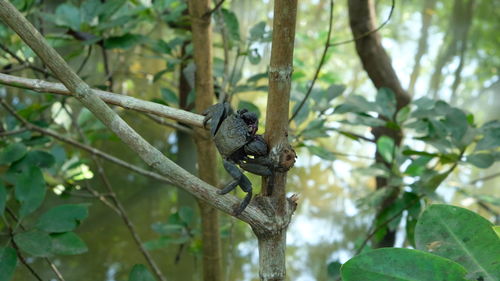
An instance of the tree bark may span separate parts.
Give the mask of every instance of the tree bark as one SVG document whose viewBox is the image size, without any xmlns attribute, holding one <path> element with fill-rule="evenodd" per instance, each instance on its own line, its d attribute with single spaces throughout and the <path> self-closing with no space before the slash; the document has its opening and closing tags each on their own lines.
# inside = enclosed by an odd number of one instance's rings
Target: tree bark
<svg viewBox="0 0 500 281">
<path fill-rule="evenodd" d="M 196 66 L 195 77 L 195 89 L 196 93 L 195 108 L 198 113 L 200 113 L 213 104 L 214 96 L 214 90 L 212 70 L 212 36 L 210 10 L 210 0 L 189 0 L 189 10 L 191 22 L 194 61 Z M 199 200 L 199 205 L 201 214 L 202 226 L 203 256 L 203 280 L 208 281 L 215 281 L 222 280 L 222 274 L 219 223 L 219 215 L 217 210 Z M 216 166 L 216 150 L 207 131 L 202 129 L 196 129 L 196 139 L 198 166 L 198 174 L 201 179 L 217 187 Z"/>
<path fill-rule="evenodd" d="M 279 170 L 274 170 L 274 175 L 268 179 L 263 179 L 262 197 L 267 209 L 275 220 L 276 230 L 263 232 L 254 230 L 259 242 L 259 261 L 260 269 L 259 274 L 261 280 L 284 280 L 286 275 L 285 257 L 286 237 L 286 231 L 295 207 L 295 201 L 286 199 L 286 170 L 292 166 L 295 160 L 295 154 L 288 142 L 288 131 L 289 105 L 291 82 L 291 76 L 293 68 L 293 55 L 297 8 L 297 0 L 275 0 L 274 5 L 274 15 L 271 57 L 269 72 L 269 91 L 267 103 L 265 139 L 270 149 L 270 157 L 277 166 L 286 168 Z"/>
<path fill-rule="evenodd" d="M 376 29 L 375 22 L 375 10 L 373 0 L 349 0 L 348 3 L 350 26 L 354 38 L 361 38 L 355 41 L 356 49 L 364 68 L 372 82 L 377 89 L 384 87 L 391 89 L 395 94 L 397 102 L 397 109 L 400 109 L 409 103 L 410 98 L 406 91 L 402 88 L 401 84 L 391 64 L 390 58 L 381 44 L 380 36 L 378 32 L 370 32 Z M 400 130 L 395 130 L 384 127 L 373 128 L 373 134 L 376 140 L 384 135 L 393 138 L 395 143 L 399 145 L 402 138 L 402 134 Z M 390 247 L 394 245 L 395 239 L 395 231 L 389 231 L 388 228 L 385 236 L 379 241 L 375 241 L 375 247 Z M 394 188 L 390 195 L 383 201 L 377 213 L 377 217 L 398 198 L 400 189 Z M 387 178 L 377 177 L 376 182 L 377 189 L 385 188 L 387 185 Z M 387 165 L 377 150 L 375 158 L 377 162 Z"/>
<path fill-rule="evenodd" d="M 423 56 L 424 56 L 428 49 L 428 43 L 427 43 L 429 32 L 429 28 L 431 25 L 432 16 L 435 8 L 436 0 L 425 0 L 422 11 L 421 10 L 422 20 L 421 35 L 418 44 L 417 51 L 414 58 L 414 66 L 411 74 L 408 88 L 408 92 L 413 96 L 417 80 L 420 73 L 421 60 Z"/>
</svg>

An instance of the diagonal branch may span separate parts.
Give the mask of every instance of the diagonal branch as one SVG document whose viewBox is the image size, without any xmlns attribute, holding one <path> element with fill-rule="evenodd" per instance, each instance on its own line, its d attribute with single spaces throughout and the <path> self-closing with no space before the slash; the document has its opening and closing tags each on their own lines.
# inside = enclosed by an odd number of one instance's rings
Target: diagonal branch
<svg viewBox="0 0 500 281">
<path fill-rule="evenodd" d="M 41 59 L 66 87 L 86 107 L 109 129 L 113 132 L 148 164 L 170 180 L 198 198 L 226 213 L 231 214 L 234 207 L 240 200 L 234 196 L 221 196 L 217 194 L 217 188 L 199 179 L 177 165 L 144 139 L 124 121 L 121 117 L 102 101 L 88 85 L 75 73 L 55 50 L 49 46 L 43 37 L 22 15 L 9 1 L 0 0 L 0 18 L 23 39 Z M 274 228 L 271 219 L 256 206 L 252 204 L 238 218 L 248 223 L 255 229 L 268 230 Z"/>
<path fill-rule="evenodd" d="M 179 109 L 174 108 L 152 102 L 146 101 L 128 96 L 100 90 L 92 89 L 90 91 L 101 99 L 106 103 L 116 105 L 124 108 L 152 114 L 163 117 L 179 121 L 183 123 L 199 127 L 203 127 L 203 116 Z M 35 91 L 44 93 L 48 92 L 50 93 L 77 97 L 74 92 L 68 90 L 63 84 L 48 82 L 43 80 L 24 78 L 0 73 L 0 84 L 21 88 L 28 89 Z"/>
</svg>

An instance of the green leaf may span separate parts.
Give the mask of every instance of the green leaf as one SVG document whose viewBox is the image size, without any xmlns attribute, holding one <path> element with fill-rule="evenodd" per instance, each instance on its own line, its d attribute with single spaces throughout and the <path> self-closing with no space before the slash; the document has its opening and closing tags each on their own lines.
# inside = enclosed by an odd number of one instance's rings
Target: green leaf
<svg viewBox="0 0 500 281">
<path fill-rule="evenodd" d="M 250 30 L 250 41 L 256 41 L 261 40 L 264 36 L 266 32 L 265 31 L 266 26 L 266 22 L 262 21 L 254 25 Z"/>
<path fill-rule="evenodd" d="M 500 226 L 493 226 L 492 228 L 500 240 Z"/>
<path fill-rule="evenodd" d="M 104 48 L 109 49 L 121 48 L 122 49 L 127 49 L 139 43 L 143 40 L 143 36 L 141 35 L 127 33 L 121 36 L 117 36 L 111 37 L 104 39 Z"/>
<path fill-rule="evenodd" d="M 390 280 L 399 281 L 435 281 L 439 280 L 448 281 L 466 281 L 465 276 L 466 272 L 464 268 L 458 264 L 450 260 L 421 251 L 401 248 L 381 248 L 364 253 L 357 256 L 344 263 L 341 269 L 342 281 L 386 281 Z"/>
<path fill-rule="evenodd" d="M 21 143 L 13 143 L 8 145 L 1 151 L 0 152 L 0 165 L 7 164 L 14 162 L 24 157 L 27 151 L 26 147 Z"/>
<path fill-rule="evenodd" d="M 189 224 L 193 222 L 194 214 L 195 216 L 193 208 L 185 206 L 184 206 L 179 209 L 179 216 L 181 220 L 187 224 Z"/>
<path fill-rule="evenodd" d="M 60 4 L 56 9 L 55 14 L 55 24 L 61 26 L 67 27 L 72 29 L 76 31 L 80 30 L 81 19 L 80 10 L 72 4 L 68 3 Z"/>
<path fill-rule="evenodd" d="M 395 146 L 394 140 L 393 139 L 385 135 L 380 137 L 377 141 L 377 151 L 387 163 L 391 163 L 392 162 Z"/>
<path fill-rule="evenodd" d="M 426 250 L 435 254 L 455 261 L 465 267 L 469 273 L 468 278 L 475 280 L 495 281 L 500 274 L 500 240 L 491 228 L 493 225 L 487 220 L 475 213 L 463 208 L 448 205 L 434 204 L 427 208 L 421 216 L 417 224 L 415 236 L 417 249 Z"/>
<path fill-rule="evenodd" d="M 38 220 L 36 224 L 36 227 L 47 232 L 51 233 L 73 231 L 88 215 L 88 205 L 84 204 L 66 204 L 64 205 L 56 206 L 44 213 Z"/>
<path fill-rule="evenodd" d="M 479 168 L 483 168 L 484 169 L 489 167 L 495 162 L 495 158 L 490 154 L 482 153 L 478 153 L 480 154 L 474 154 L 467 156 L 466 161 L 466 162 L 471 164 Z"/>
<path fill-rule="evenodd" d="M 451 108 L 447 114 L 445 115 L 445 119 L 442 121 L 443 123 L 451 133 L 451 135 L 456 144 L 460 144 L 463 137 L 467 131 L 468 127 L 468 123 L 466 114 L 462 110 L 455 108 Z"/>
<path fill-rule="evenodd" d="M 0 249 L 0 280 L 6 281 L 10 280 L 15 270 L 17 263 L 17 257 L 16 250 L 12 248 L 8 247 Z"/>
<path fill-rule="evenodd" d="M 475 149 L 476 151 L 493 149 L 500 146 L 500 121 L 496 120 L 492 121 L 485 124 L 481 127 L 481 131 L 483 134 L 483 138 L 479 140 L 477 144 Z"/>
<path fill-rule="evenodd" d="M 375 102 L 378 107 L 378 113 L 392 120 L 396 111 L 396 99 L 394 94 L 393 91 L 388 88 L 382 87 L 377 92 L 376 98 Z"/>
<path fill-rule="evenodd" d="M 253 48 L 249 50 L 248 55 L 249 62 L 254 65 L 258 64 L 261 60 L 261 56 L 258 50 L 259 49 Z"/>
<path fill-rule="evenodd" d="M 399 110 L 396 115 L 396 122 L 400 125 L 405 122 L 409 118 L 411 111 L 410 107 L 409 106 L 405 106 Z"/>
<path fill-rule="evenodd" d="M 32 166 L 27 168 L 27 170 L 21 173 L 16 177 L 15 182 L 15 196 L 17 200 L 21 203 L 21 207 L 19 213 L 21 217 L 23 217 L 29 214 L 38 208 L 42 203 L 45 197 L 46 192 L 45 183 L 41 170 L 37 166 Z"/>
<path fill-rule="evenodd" d="M 49 255 L 51 250 L 52 242 L 50 237 L 48 233 L 38 230 L 31 230 L 31 231 L 20 233 L 14 236 L 14 241 L 19 247 L 19 248 L 33 256 L 41 257 L 45 257 Z"/>
<path fill-rule="evenodd" d="M 5 187 L 3 183 L 0 180 L 0 216 L 3 216 L 6 204 L 7 196 L 7 192 Z"/>
<path fill-rule="evenodd" d="M 340 105 L 336 107 L 334 113 L 339 114 L 350 112 L 359 113 L 374 112 L 376 107 L 374 103 L 367 101 L 365 97 L 358 95 L 349 95 L 347 98 L 345 103 Z"/>
<path fill-rule="evenodd" d="M 177 94 L 175 92 L 168 88 L 161 88 L 161 94 L 163 98 L 167 103 L 167 104 L 172 105 L 178 106 L 179 104 L 179 98 Z"/>
<path fill-rule="evenodd" d="M 238 20 L 235 14 L 230 10 L 223 8 L 221 10 L 223 17 L 225 23 L 229 34 L 230 39 L 236 41 L 240 41 L 240 29 Z"/>
<path fill-rule="evenodd" d="M 310 145 L 306 146 L 310 153 L 315 155 L 325 160 L 327 160 L 332 161 L 336 159 L 335 155 L 330 151 L 320 146 L 317 146 Z"/>
<path fill-rule="evenodd" d="M 128 281 L 155 281 L 155 279 L 153 276 L 144 265 L 140 264 L 135 264 L 137 265 L 134 265 L 129 275 L 129 277 Z"/>
<path fill-rule="evenodd" d="M 23 159 L 18 163 L 16 163 L 16 170 L 19 170 L 24 169 L 30 166 L 36 166 L 40 168 L 50 168 L 55 163 L 55 159 L 53 155 L 45 151 L 35 150 L 31 151 L 29 151 Z"/>
<path fill-rule="evenodd" d="M 184 226 L 179 224 L 170 224 L 158 222 L 159 223 L 155 223 L 152 225 L 152 229 L 159 234 L 164 235 L 180 234 L 184 231 Z"/>
<path fill-rule="evenodd" d="M 66 233 L 51 234 L 50 236 L 52 240 L 52 244 L 51 253 L 58 255 L 76 255 L 84 253 L 88 251 L 88 249 L 84 241 L 77 235 L 73 232 L 64 232 Z"/>
<path fill-rule="evenodd" d="M 434 157 L 426 156 L 422 156 L 418 158 L 412 161 L 412 162 L 406 169 L 404 173 L 405 173 L 411 176 L 418 176 L 422 175 L 425 171 L 426 170 L 426 166 L 433 158 Z"/>
<path fill-rule="evenodd" d="M 332 262 L 330 262 L 327 267 L 327 273 L 330 280 L 335 280 L 339 278 L 340 276 L 340 269 L 342 265 L 340 262 L 336 261 Z"/>
</svg>

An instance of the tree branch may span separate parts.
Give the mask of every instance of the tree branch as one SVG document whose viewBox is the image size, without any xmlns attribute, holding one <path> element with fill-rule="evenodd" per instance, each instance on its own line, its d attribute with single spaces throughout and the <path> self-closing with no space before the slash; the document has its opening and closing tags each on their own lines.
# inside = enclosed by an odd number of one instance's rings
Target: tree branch
<svg viewBox="0 0 500 281">
<path fill-rule="evenodd" d="M 106 103 L 116 105 L 124 108 L 152 114 L 163 117 L 179 121 L 183 123 L 199 127 L 203 127 L 203 116 L 186 111 L 147 101 L 124 95 L 117 94 L 101 90 L 91 89 L 91 92 L 96 95 Z M 63 84 L 48 82 L 43 80 L 24 78 L 0 73 L 0 84 L 21 88 L 28 89 L 38 92 L 44 93 L 48 92 L 50 93 L 76 97 L 74 93 L 68 90 Z"/>
<path fill-rule="evenodd" d="M 43 37 L 20 13 L 9 1 L 0 0 L 0 18 L 25 41 L 41 59 L 75 97 L 97 117 L 109 129 L 113 132 L 148 164 L 170 180 L 198 198 L 226 213 L 231 214 L 234 207 L 240 201 L 234 196 L 221 196 L 216 193 L 218 189 L 194 176 L 180 167 L 145 140 L 124 121 L 120 116 L 104 103 L 84 81 L 80 79 L 55 50 L 49 46 Z M 250 224 L 255 229 L 268 230 L 276 228 L 268 216 L 255 206 L 251 205 L 237 217 Z"/>
</svg>

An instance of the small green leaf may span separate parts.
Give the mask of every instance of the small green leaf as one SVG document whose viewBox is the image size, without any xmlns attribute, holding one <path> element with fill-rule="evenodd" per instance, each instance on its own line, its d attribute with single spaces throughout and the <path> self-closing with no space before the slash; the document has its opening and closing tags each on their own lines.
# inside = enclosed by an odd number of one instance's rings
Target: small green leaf
<svg viewBox="0 0 500 281">
<path fill-rule="evenodd" d="M 15 167 L 18 171 L 26 168 L 30 166 L 36 166 L 40 168 L 50 168 L 55 162 L 55 157 L 51 154 L 45 151 L 37 150 L 32 150 L 34 151 L 29 151 L 26 155 L 20 162 L 16 163 L 16 167 Z"/>
<path fill-rule="evenodd" d="M 495 161 L 494 157 L 492 155 L 484 153 L 480 153 L 478 154 L 474 154 L 467 156 L 466 161 L 466 162 L 471 164 L 479 168 L 483 168 L 484 169 L 490 167 Z"/>
<path fill-rule="evenodd" d="M 55 15 L 55 24 L 61 26 L 67 27 L 72 29 L 76 31 L 80 30 L 81 19 L 80 10 L 75 6 L 69 3 L 65 3 L 60 5 L 56 8 Z"/>
<path fill-rule="evenodd" d="M 52 244 L 51 253 L 58 255 L 76 255 L 84 253 L 88 251 L 88 249 L 84 241 L 77 235 L 73 232 L 64 232 L 66 233 L 51 234 L 50 236 L 52 240 Z"/>
<path fill-rule="evenodd" d="M 14 162 L 24 157 L 27 151 L 26 147 L 21 143 L 13 143 L 8 145 L 1 151 L 0 152 L 0 165 L 7 164 Z"/>
<path fill-rule="evenodd" d="M 409 106 L 405 106 L 399 110 L 396 115 L 396 122 L 400 125 L 405 122 L 409 118 L 411 111 L 410 107 Z"/>
<path fill-rule="evenodd" d="M 486 123 L 480 129 L 483 135 L 483 138 L 479 140 L 477 144 L 475 149 L 476 151 L 493 149 L 500 146 L 500 121 L 497 120 Z"/>
<path fill-rule="evenodd" d="M 36 230 L 31 230 L 31 231 L 20 233 L 15 235 L 14 238 L 15 243 L 19 246 L 19 248 L 33 256 L 44 257 L 48 256 L 50 254 L 52 243 L 51 239 L 48 233 L 42 231 Z"/>
<path fill-rule="evenodd" d="M 60 232 L 65 232 L 74 230 L 88 215 L 88 206 L 83 204 L 67 204 L 54 207 L 46 212 L 41 216 L 36 224 L 36 227 L 47 232 L 53 233 Z"/>
<path fill-rule="evenodd" d="M 444 124 L 451 133 L 452 138 L 457 144 L 461 143 L 462 138 L 467 131 L 468 125 L 467 117 L 465 113 L 461 110 L 456 108 L 451 108 L 447 114 L 446 113 L 445 118 L 443 121 Z"/>
<path fill-rule="evenodd" d="M 382 114 L 383 115 L 392 120 L 396 111 L 396 99 L 394 94 L 392 90 L 388 88 L 384 87 L 381 87 L 377 92 L 376 98 L 375 102 L 378 107 L 378 113 Z"/>
<path fill-rule="evenodd" d="M 16 177 L 15 182 L 15 196 L 17 200 L 21 203 L 21 207 L 19 212 L 21 217 L 23 217 L 29 214 L 38 208 L 42 203 L 45 197 L 46 192 L 45 183 L 41 170 L 37 166 L 32 166 L 27 168 L 27 170 L 21 173 Z"/>
<path fill-rule="evenodd" d="M 240 41 L 240 32 L 239 23 L 237 18 L 235 14 L 230 10 L 223 8 L 221 10 L 223 17 L 225 23 L 231 40 L 238 41 Z"/>
<path fill-rule="evenodd" d="M 191 224 L 193 222 L 194 214 L 195 216 L 193 208 L 185 206 L 184 206 L 179 209 L 179 216 L 181 220 L 187 224 Z"/>
<path fill-rule="evenodd" d="M 140 264 L 135 264 L 137 265 L 134 265 L 129 275 L 129 277 L 128 281 L 155 281 L 155 279 L 153 276 L 144 265 Z"/>
<path fill-rule="evenodd" d="M 324 148 L 320 146 L 314 146 L 310 145 L 312 146 L 306 146 L 310 153 L 315 155 L 323 159 L 330 161 L 332 161 L 336 159 L 335 155 L 331 152 Z"/>
<path fill-rule="evenodd" d="M 127 49 L 134 46 L 139 43 L 143 40 L 143 36 L 141 35 L 127 33 L 121 36 L 117 36 L 111 37 L 104 39 L 104 47 L 107 49 L 114 49 L 116 48 Z"/>
<path fill-rule="evenodd" d="M 330 262 L 327 267 L 327 272 L 328 276 L 331 280 L 335 280 L 339 278 L 340 276 L 340 269 L 342 265 L 340 262 L 336 261 L 332 262 Z"/>
<path fill-rule="evenodd" d="M 258 64 L 261 60 L 261 56 L 258 50 L 259 49 L 253 48 L 249 50 L 248 55 L 249 62 L 254 65 Z"/>
<path fill-rule="evenodd" d="M 159 234 L 164 235 L 180 234 L 184 231 L 184 227 L 183 225 L 175 224 L 170 224 L 158 222 L 152 225 L 152 229 Z"/>
<path fill-rule="evenodd" d="M 412 161 L 412 163 L 406 168 L 405 173 L 411 176 L 419 176 L 423 174 L 425 172 L 427 163 L 429 163 L 433 158 L 434 157 L 426 156 L 422 156 Z"/>
<path fill-rule="evenodd" d="M 466 281 L 465 276 L 467 272 L 462 266 L 450 260 L 421 251 L 401 248 L 381 248 L 364 253 L 357 256 L 344 263 L 341 269 L 342 281 L 385 281 L 389 280 L 400 281 L 427 281 L 431 280 L 456 281 Z"/>
<path fill-rule="evenodd" d="M 179 105 L 179 98 L 177 94 L 175 92 L 168 88 L 161 88 L 161 94 L 163 98 L 167 103 L 167 104 L 177 106 Z"/>
<path fill-rule="evenodd" d="M 463 208 L 447 205 L 435 204 L 428 207 L 418 220 L 415 235 L 417 249 L 426 250 L 440 256 L 451 259 L 460 264 L 467 269 L 469 273 L 468 277 L 472 280 L 485 280 L 495 281 L 500 274 L 500 261 L 499 257 L 500 249 L 500 240 L 492 229 L 492 223 L 472 211 Z"/>
<path fill-rule="evenodd" d="M 8 247 L 0 249 L 0 280 L 7 281 L 11 279 L 16 267 L 17 263 L 17 257 L 16 250 L 12 248 Z"/>
<path fill-rule="evenodd" d="M 254 25 L 250 30 L 250 41 L 257 41 L 263 38 L 266 32 L 265 33 L 266 22 L 262 21 Z"/>
<path fill-rule="evenodd" d="M 500 240 L 500 226 L 493 226 L 492 228 Z"/>
<path fill-rule="evenodd" d="M 380 137 L 377 141 L 377 151 L 387 163 L 391 163 L 392 162 L 395 146 L 394 141 L 393 139 L 385 135 Z"/>
</svg>

